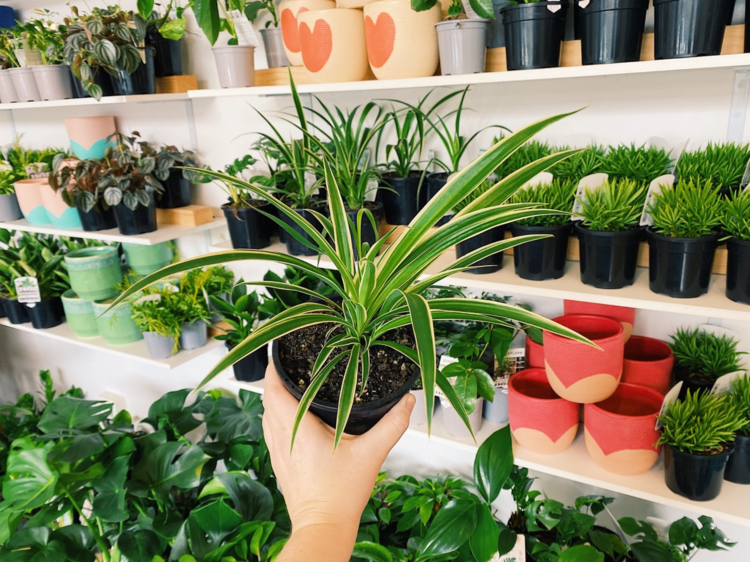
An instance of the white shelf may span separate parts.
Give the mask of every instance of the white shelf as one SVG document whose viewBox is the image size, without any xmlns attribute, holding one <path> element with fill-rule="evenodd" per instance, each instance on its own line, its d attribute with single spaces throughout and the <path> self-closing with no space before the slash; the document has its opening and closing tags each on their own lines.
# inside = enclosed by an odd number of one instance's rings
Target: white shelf
<svg viewBox="0 0 750 562">
<path fill-rule="evenodd" d="M 440 284 L 460 286 L 482 290 L 573 300 L 673 313 L 746 321 L 750 321 L 750 305 L 733 302 L 726 297 L 726 276 L 713 275 L 708 293 L 696 299 L 679 299 L 653 293 L 649 288 L 648 272 L 647 268 L 638 268 L 634 285 L 622 289 L 612 290 L 597 289 L 581 282 L 578 262 L 568 261 L 565 274 L 561 279 L 545 281 L 527 281 L 515 275 L 512 256 L 505 256 L 503 268 L 498 272 L 479 275 L 464 273 L 449 277 Z M 433 274 L 449 265 L 456 259 L 454 250 L 448 250 L 427 273 Z M 302 259 L 325 268 L 333 268 L 332 263 L 326 258 L 308 257 L 298 256 Z M 231 249 L 231 242 L 227 241 L 212 246 L 212 251 L 221 251 Z M 276 241 L 268 250 L 286 254 L 285 245 Z"/>
<path fill-rule="evenodd" d="M 101 336 L 90 338 L 79 338 L 71 329 L 67 323 L 48 329 L 40 330 L 34 329 L 30 323 L 20 324 L 11 324 L 8 319 L 1 319 L 0 325 L 10 328 L 49 338 L 90 349 L 110 354 L 164 369 L 173 369 L 191 360 L 208 352 L 223 346 L 223 342 L 210 338 L 204 347 L 191 350 L 182 350 L 172 357 L 165 359 L 154 359 L 150 357 L 145 340 L 141 340 L 130 344 L 116 346 L 108 344 Z"/>
<path fill-rule="evenodd" d="M 152 245 L 176 239 L 185 236 L 226 226 L 226 219 L 222 217 L 215 217 L 212 222 L 197 226 L 185 226 L 173 224 L 159 224 L 156 231 L 144 234 L 128 236 L 120 234 L 117 228 L 113 229 L 91 232 L 84 231 L 80 228 L 70 229 L 58 229 L 50 225 L 38 226 L 30 225 L 26 219 L 9 222 L 0 222 L 0 229 L 55 235 L 98 240 L 109 242 L 122 242 L 140 245 Z"/>
<path fill-rule="evenodd" d="M 313 93 L 356 92 L 439 87 L 444 86 L 456 87 L 460 86 L 588 78 L 603 78 L 614 76 L 652 74 L 701 70 L 717 70 L 732 71 L 739 68 L 750 67 L 750 54 L 718 56 L 611 64 L 500 72 L 488 72 L 479 74 L 388 80 L 373 80 L 339 83 L 298 85 L 297 89 L 300 94 Z M 290 86 L 263 86 L 246 88 L 199 90 L 188 91 L 188 96 L 192 99 L 253 96 L 291 95 Z"/>
<path fill-rule="evenodd" d="M 620 476 L 609 472 L 597 466 L 586 451 L 582 427 L 573 445 L 564 452 L 554 455 L 540 455 L 529 452 L 514 442 L 515 464 L 535 471 L 675 508 L 698 515 L 706 515 L 721 521 L 750 527 L 750 487 L 724 482 L 721 494 L 717 499 L 707 502 L 694 502 L 675 494 L 668 489 L 664 480 L 663 455 L 648 473 L 635 476 Z M 477 435 L 477 444 L 470 439 L 463 439 L 450 436 L 444 429 L 442 419 L 442 408 L 437 406 L 432 426 L 432 436 L 427 435 L 427 425 L 410 427 L 406 434 L 428 440 L 439 445 L 476 454 L 479 445 L 492 434 L 503 426 L 485 421 Z M 230 386 L 262 394 L 264 390 L 264 381 L 246 383 L 230 378 L 225 382 Z"/>
<path fill-rule="evenodd" d="M 4 103 L 0 103 L 0 110 L 16 110 L 75 107 L 84 106 L 94 106 L 118 104 L 158 103 L 163 102 L 184 101 L 190 99 L 186 93 L 172 93 L 170 94 L 160 94 L 117 96 L 110 96 L 102 97 L 100 101 L 90 98 L 79 98 L 75 99 L 32 102 Z"/>
</svg>

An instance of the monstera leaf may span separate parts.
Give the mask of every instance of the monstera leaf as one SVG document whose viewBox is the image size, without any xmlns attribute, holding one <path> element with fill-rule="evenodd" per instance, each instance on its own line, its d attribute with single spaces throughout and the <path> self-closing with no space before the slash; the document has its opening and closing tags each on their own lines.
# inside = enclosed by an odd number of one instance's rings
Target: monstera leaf
<svg viewBox="0 0 750 562">
<path fill-rule="evenodd" d="M 142 458 L 133 471 L 133 478 L 145 485 L 161 498 L 166 499 L 173 488 L 187 490 L 197 487 L 200 482 L 200 472 L 203 466 L 209 458 L 198 445 L 191 445 L 187 448 L 180 442 L 166 442 L 156 447 L 149 455 Z"/>
<path fill-rule="evenodd" d="M 26 437 L 13 442 L 7 465 L 7 476 L 4 480 L 2 489 L 4 501 L 0 510 L 24 511 L 41 507 L 53 497 L 59 476 L 58 472 L 51 468 L 47 459 L 49 451 L 52 447 L 52 443 L 44 445 L 34 443 L 31 437 Z"/>
</svg>

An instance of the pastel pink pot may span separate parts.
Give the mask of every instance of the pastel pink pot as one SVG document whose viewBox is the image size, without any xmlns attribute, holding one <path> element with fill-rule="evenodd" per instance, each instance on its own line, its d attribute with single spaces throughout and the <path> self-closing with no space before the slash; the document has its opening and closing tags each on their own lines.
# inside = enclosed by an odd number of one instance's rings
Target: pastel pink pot
<svg viewBox="0 0 750 562">
<path fill-rule="evenodd" d="M 87 117 L 64 119 L 73 154 L 80 159 L 98 159 L 103 158 L 107 147 L 111 144 L 107 139 L 117 131 L 115 120 L 114 116 L 97 116 L 93 117 Z"/>
<path fill-rule="evenodd" d="M 50 221 L 56 228 L 68 229 L 81 227 L 80 217 L 75 207 L 70 207 L 63 199 L 62 194 L 62 190 L 54 191 L 47 181 L 39 186 L 41 199 Z"/>
<path fill-rule="evenodd" d="M 564 300 L 564 313 L 566 316 L 571 315 L 586 315 L 603 316 L 612 318 L 622 323 L 625 334 L 625 342 L 629 339 L 632 333 L 635 319 L 636 309 L 632 308 L 570 300 Z"/>
<path fill-rule="evenodd" d="M 536 368 L 544 368 L 544 348 L 542 344 L 538 344 L 532 340 L 528 335 L 526 338 L 526 367 L 529 368 L 535 367 Z"/>
<path fill-rule="evenodd" d="M 29 223 L 36 226 L 47 225 L 51 223 L 43 203 L 41 192 L 42 185 L 46 184 L 47 180 L 43 178 L 21 180 L 14 183 L 15 192 L 19 205 L 24 216 Z"/>
<path fill-rule="evenodd" d="M 625 345 L 624 352 L 624 362 L 622 382 L 630 383 L 649 387 L 664 395 L 669 391 L 674 363 L 674 355 L 669 345 L 662 341 L 651 338 L 633 335 Z"/>
</svg>

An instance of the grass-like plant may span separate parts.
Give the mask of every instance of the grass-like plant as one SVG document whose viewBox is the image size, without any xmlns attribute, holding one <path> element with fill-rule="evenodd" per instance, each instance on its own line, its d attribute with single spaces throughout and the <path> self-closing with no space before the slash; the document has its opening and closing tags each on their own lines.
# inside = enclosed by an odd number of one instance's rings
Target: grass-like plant
<svg viewBox="0 0 750 562">
<path fill-rule="evenodd" d="M 736 432 L 744 426 L 734 406 L 726 397 L 697 392 L 688 391 L 684 400 L 679 400 L 670 405 L 659 419 L 664 424 L 657 445 L 669 445 L 682 452 L 694 454 L 718 454 L 734 441 Z"/>
<path fill-rule="evenodd" d="M 744 241 L 750 241 L 750 190 L 741 191 L 737 191 L 723 201 L 722 227 L 733 237 Z"/>
<path fill-rule="evenodd" d="M 750 436 L 750 375 L 747 374 L 734 380 L 729 394 L 728 395 L 728 400 L 737 413 L 738 418 L 742 421 L 742 426 L 737 431 L 744 436 Z"/>
<path fill-rule="evenodd" d="M 645 202 L 647 190 L 645 185 L 629 179 L 614 179 L 606 182 L 600 189 L 594 190 L 586 188 L 584 196 L 580 201 L 582 206 L 579 214 L 583 217 L 582 225 L 593 231 L 602 232 L 619 232 L 628 230 L 638 226 Z"/>
<path fill-rule="evenodd" d="M 385 144 L 384 149 L 385 162 L 380 165 L 384 170 L 393 174 L 397 177 L 406 178 L 414 171 L 419 169 L 426 131 L 425 113 L 423 107 L 431 92 L 421 99 L 415 106 L 402 101 L 393 99 L 387 101 L 398 105 L 385 115 L 386 125 L 391 124 L 396 141 L 391 144 Z M 388 127 L 384 126 L 379 130 L 375 152 L 379 156 L 384 133 Z"/>
<path fill-rule="evenodd" d="M 577 182 L 570 180 L 555 180 L 550 184 L 540 184 L 517 191 L 511 198 L 511 204 L 538 204 L 543 208 L 554 212 L 554 214 L 545 214 L 519 220 L 518 224 L 525 226 L 540 226 L 544 227 L 559 226 L 569 222 L 577 188 Z"/>
<path fill-rule="evenodd" d="M 705 149 L 688 152 L 682 154 L 676 166 L 675 173 L 679 179 L 697 183 L 711 180 L 712 184 L 721 189 L 726 188 L 734 189 L 739 187 L 750 157 L 750 145 L 738 145 L 734 143 L 709 143 Z"/>
<path fill-rule="evenodd" d="M 663 149 L 652 147 L 638 146 L 631 144 L 611 147 L 603 160 L 601 171 L 608 174 L 612 178 L 628 178 L 643 184 L 649 184 L 655 179 L 668 173 L 673 160 L 668 152 Z"/>
<path fill-rule="evenodd" d="M 737 350 L 738 341 L 734 338 L 725 334 L 719 335 L 696 328 L 692 329 L 680 328 L 671 336 L 671 347 L 676 359 L 676 368 L 687 374 L 696 374 L 711 379 L 715 379 L 724 375 L 738 371 L 742 369 L 741 356 L 745 354 Z"/>
<path fill-rule="evenodd" d="M 649 211 L 653 218 L 653 230 L 662 235 L 674 238 L 697 238 L 709 236 L 715 233 L 721 225 L 722 219 L 722 204 L 719 194 L 718 188 L 713 186 L 710 180 L 698 184 L 681 180 L 673 186 L 663 186 L 660 193 L 655 193 L 653 204 L 649 205 Z"/>
<path fill-rule="evenodd" d="M 545 142 L 532 140 L 517 151 L 500 166 L 495 172 L 500 179 L 507 176 L 530 163 L 550 155 L 555 151 Z M 494 138 L 493 144 L 499 141 L 502 136 Z"/>
<path fill-rule="evenodd" d="M 563 180 L 572 180 L 578 182 L 585 177 L 602 171 L 602 166 L 606 151 L 603 146 L 593 145 L 586 148 L 580 152 L 557 164 L 549 170 L 553 174 L 555 178 Z M 568 147 L 557 147 L 555 151 L 568 150 Z"/>
</svg>

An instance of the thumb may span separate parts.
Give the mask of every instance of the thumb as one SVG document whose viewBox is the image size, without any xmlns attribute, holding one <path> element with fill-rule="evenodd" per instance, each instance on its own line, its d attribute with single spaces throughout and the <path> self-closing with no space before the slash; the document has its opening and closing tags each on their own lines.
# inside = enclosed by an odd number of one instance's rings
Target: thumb
<svg viewBox="0 0 750 562">
<path fill-rule="evenodd" d="M 372 450 L 382 454 L 384 459 L 390 451 L 401 438 L 409 426 L 411 413 L 414 407 L 416 399 L 411 393 L 407 393 L 392 410 L 385 415 L 374 427 L 365 434 L 361 438 Z"/>
</svg>

